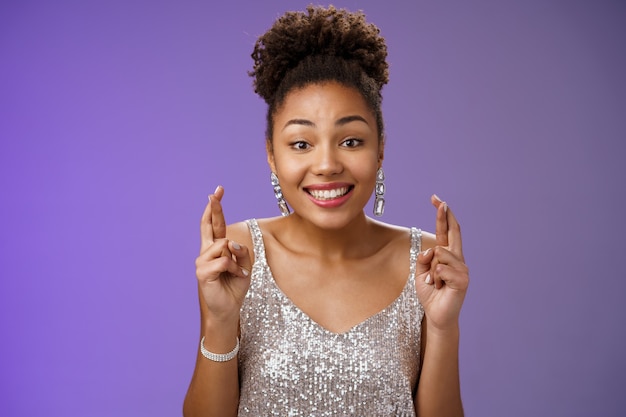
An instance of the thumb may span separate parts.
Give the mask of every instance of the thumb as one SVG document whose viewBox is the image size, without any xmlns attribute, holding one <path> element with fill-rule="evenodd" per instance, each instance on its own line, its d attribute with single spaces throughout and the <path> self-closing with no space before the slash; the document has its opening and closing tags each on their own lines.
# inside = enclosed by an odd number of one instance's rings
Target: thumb
<svg viewBox="0 0 626 417">
<path fill-rule="evenodd" d="M 242 274 L 248 277 L 251 271 L 252 265 L 250 254 L 248 248 L 245 246 L 233 241 L 232 240 L 229 244 L 231 252 L 235 257 L 237 263 L 242 269 Z"/>
<path fill-rule="evenodd" d="M 434 255 L 434 251 L 430 248 L 426 250 L 419 253 L 416 264 L 416 278 L 420 276 L 425 279 L 426 275 L 430 272 L 431 268 L 431 263 L 433 259 Z"/>
</svg>

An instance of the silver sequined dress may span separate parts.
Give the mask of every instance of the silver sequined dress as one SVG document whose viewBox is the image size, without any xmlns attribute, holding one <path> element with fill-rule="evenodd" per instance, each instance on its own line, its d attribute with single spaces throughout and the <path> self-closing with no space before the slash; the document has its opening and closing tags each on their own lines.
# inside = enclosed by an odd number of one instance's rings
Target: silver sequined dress
<svg viewBox="0 0 626 417">
<path fill-rule="evenodd" d="M 415 264 L 421 245 L 421 232 L 415 228 L 411 229 L 407 260 L 410 264 L 410 275 L 399 297 L 383 310 L 344 333 L 336 334 L 323 328 L 302 311 L 277 287 L 266 259 L 262 234 L 256 220 L 247 221 L 252 236 L 255 258 L 252 273 L 251 285 L 241 310 L 241 349 L 239 353 L 240 393 L 239 416 L 259 417 L 264 416 L 368 416 L 414 416 L 413 394 L 416 388 L 419 363 L 421 324 L 424 313 L 415 291 Z"/>
</svg>

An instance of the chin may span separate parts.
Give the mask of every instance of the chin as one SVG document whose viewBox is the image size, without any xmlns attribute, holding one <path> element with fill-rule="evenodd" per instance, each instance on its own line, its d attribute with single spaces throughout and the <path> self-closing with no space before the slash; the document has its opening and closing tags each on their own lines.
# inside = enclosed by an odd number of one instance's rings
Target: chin
<svg viewBox="0 0 626 417">
<path fill-rule="evenodd" d="M 361 212 L 348 214 L 349 213 L 320 213 L 312 214 L 310 213 L 306 216 L 299 216 L 305 221 L 311 223 L 323 230 L 336 231 L 347 227 L 356 220 L 365 217 L 363 211 L 359 211 Z"/>
</svg>

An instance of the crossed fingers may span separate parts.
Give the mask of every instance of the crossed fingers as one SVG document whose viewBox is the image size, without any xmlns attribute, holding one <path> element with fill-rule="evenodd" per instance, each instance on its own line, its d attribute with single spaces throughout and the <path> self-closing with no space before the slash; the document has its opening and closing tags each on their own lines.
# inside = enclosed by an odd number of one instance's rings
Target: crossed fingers
<svg viewBox="0 0 626 417">
<path fill-rule="evenodd" d="M 436 246 L 422 253 L 423 261 L 431 263 L 430 271 L 426 278 L 426 284 L 432 284 L 438 289 L 442 287 L 445 283 L 449 285 L 455 281 L 460 274 L 467 275 L 467 268 L 464 262 L 460 225 L 448 205 L 435 195 L 431 196 L 431 202 L 437 209 L 435 234 L 436 240 Z"/>
<path fill-rule="evenodd" d="M 220 185 L 215 189 L 215 193 L 209 196 L 209 201 L 201 218 L 201 223 L 200 227 L 201 235 L 201 247 L 200 252 L 203 253 L 215 240 L 225 238 L 226 234 L 226 223 L 221 204 L 221 200 L 224 194 L 224 190 Z"/>
<path fill-rule="evenodd" d="M 430 200 L 437 209 L 436 228 L 436 240 L 437 246 L 447 247 L 462 260 L 463 259 L 461 231 L 460 226 L 455 216 L 452 211 L 445 202 L 444 202 L 435 195 L 433 195 Z"/>
</svg>

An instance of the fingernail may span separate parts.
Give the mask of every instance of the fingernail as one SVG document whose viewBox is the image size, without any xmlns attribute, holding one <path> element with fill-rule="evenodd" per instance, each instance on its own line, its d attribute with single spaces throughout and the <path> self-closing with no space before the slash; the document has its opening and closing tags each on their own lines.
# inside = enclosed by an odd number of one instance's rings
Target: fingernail
<svg viewBox="0 0 626 417">
<path fill-rule="evenodd" d="M 434 198 L 440 202 L 443 202 L 443 200 L 435 194 L 433 194 Z"/>
<path fill-rule="evenodd" d="M 424 257 L 428 256 L 432 248 L 428 248 L 430 249 L 425 250 L 422 255 Z"/>
<path fill-rule="evenodd" d="M 431 277 L 429 273 L 428 273 L 425 279 L 425 283 L 428 284 L 432 283 L 431 282 Z"/>
<path fill-rule="evenodd" d="M 218 185 L 215 190 L 214 193 L 214 194 L 218 192 L 218 191 L 221 186 L 222 185 Z"/>
<path fill-rule="evenodd" d="M 249 274 L 249 273 L 246 269 L 242 268 L 241 270 L 242 270 L 243 275 L 247 277 Z"/>
<path fill-rule="evenodd" d="M 448 207 L 447 203 L 444 202 L 443 205 L 444 209 L 445 210 L 443 211 L 447 213 Z"/>
<path fill-rule="evenodd" d="M 241 248 L 241 246 L 236 242 L 232 242 L 232 245 L 235 250 L 240 250 Z"/>
</svg>

